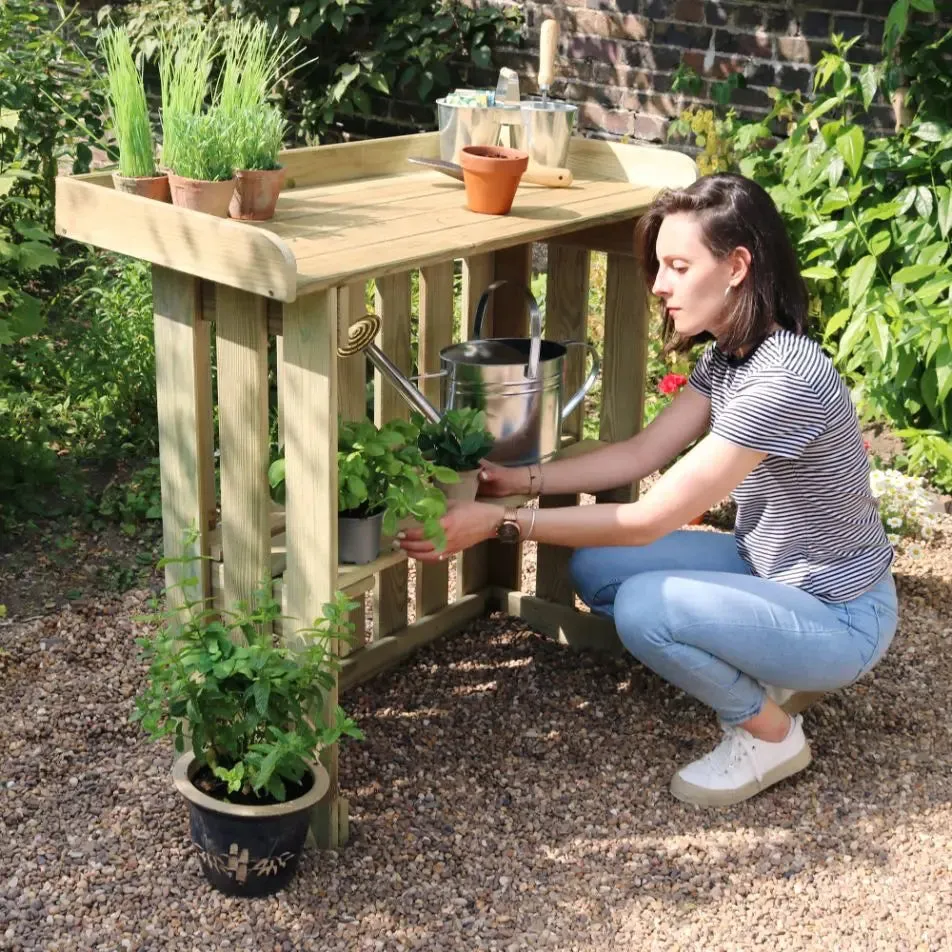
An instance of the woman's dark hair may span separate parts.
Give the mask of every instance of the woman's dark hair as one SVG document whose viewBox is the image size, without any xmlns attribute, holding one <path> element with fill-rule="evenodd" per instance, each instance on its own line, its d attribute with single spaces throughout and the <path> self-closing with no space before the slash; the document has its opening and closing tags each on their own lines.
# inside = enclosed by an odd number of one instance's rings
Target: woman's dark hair
<svg viewBox="0 0 952 952">
<path fill-rule="evenodd" d="M 653 286 L 659 267 L 655 248 L 660 227 L 666 216 L 676 213 L 691 213 L 697 217 L 705 245 L 716 258 L 725 258 L 738 247 L 745 247 L 751 254 L 750 272 L 733 294 L 733 310 L 724 330 L 717 339 L 718 347 L 728 355 L 754 348 L 766 337 L 774 324 L 799 334 L 807 333 L 808 315 L 808 295 L 794 250 L 782 219 L 772 199 L 761 186 L 749 179 L 733 174 L 715 174 L 701 178 L 686 188 L 661 192 L 639 222 L 636 231 L 636 251 L 649 287 Z M 665 310 L 664 317 L 665 351 L 684 352 L 701 341 L 713 338 L 707 333 L 685 338 L 675 332 L 672 321 Z"/>
</svg>

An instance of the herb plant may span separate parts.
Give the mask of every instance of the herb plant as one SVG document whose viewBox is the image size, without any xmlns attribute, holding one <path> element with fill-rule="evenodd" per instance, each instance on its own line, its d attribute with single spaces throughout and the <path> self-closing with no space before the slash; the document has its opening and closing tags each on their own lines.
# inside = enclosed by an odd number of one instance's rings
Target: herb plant
<svg viewBox="0 0 952 952">
<path fill-rule="evenodd" d="M 279 168 L 278 158 L 287 124 L 278 109 L 272 106 L 259 105 L 253 108 L 244 108 L 235 114 L 232 127 L 233 159 L 235 168 L 241 170 L 271 170 Z"/>
<path fill-rule="evenodd" d="M 233 177 L 235 165 L 234 155 L 233 126 L 218 109 L 212 108 L 198 116 L 187 113 L 170 112 L 164 116 L 164 128 L 172 134 L 175 144 L 175 158 L 169 169 L 177 175 L 191 179 L 205 181 L 225 181 Z"/>
<path fill-rule="evenodd" d="M 187 603 L 184 621 L 181 612 L 158 613 L 146 619 L 163 624 L 153 636 L 138 640 L 149 666 L 146 687 L 136 700 L 133 720 L 140 722 L 152 741 L 171 735 L 178 754 L 185 751 L 187 736 L 199 766 L 207 766 L 219 784 L 211 793 L 223 799 L 257 797 L 264 802 L 284 802 L 290 785 L 299 785 L 321 750 L 346 736 L 361 740 L 363 734 L 338 706 L 330 723 L 325 723 L 325 707 L 340 663 L 332 642 L 351 638 L 353 630 L 347 615 L 356 605 L 341 594 L 323 608 L 323 617 L 296 633 L 299 643 L 292 647 L 279 641 L 270 631 L 280 614 L 280 607 L 266 589 L 258 592 L 250 606 L 239 605 L 234 611 L 211 611 L 195 600 Z"/>
<path fill-rule="evenodd" d="M 174 170 L 179 160 L 179 135 L 189 128 L 188 120 L 198 118 L 201 114 L 208 90 L 209 79 L 216 53 L 216 42 L 209 32 L 196 25 L 172 37 L 171 33 L 165 33 L 160 46 L 159 64 L 163 134 L 162 161 L 165 167 Z"/>
<path fill-rule="evenodd" d="M 420 429 L 418 444 L 425 458 L 438 466 L 459 472 L 476 469 L 494 445 L 494 438 L 486 428 L 485 412 L 474 408 L 461 408 L 446 411 L 438 422 L 430 422 L 419 416 L 414 419 Z"/>
<path fill-rule="evenodd" d="M 119 147 L 119 173 L 126 177 L 148 177 L 156 174 L 153 138 L 143 79 L 135 63 L 128 35 L 122 29 L 110 28 L 103 33 L 101 45 L 106 65 L 106 85 L 113 130 Z"/>
</svg>

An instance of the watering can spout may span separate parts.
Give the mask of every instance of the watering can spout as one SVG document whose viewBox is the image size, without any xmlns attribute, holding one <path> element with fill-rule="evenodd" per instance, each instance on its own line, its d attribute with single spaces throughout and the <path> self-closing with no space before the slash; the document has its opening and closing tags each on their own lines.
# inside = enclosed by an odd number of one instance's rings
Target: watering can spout
<svg viewBox="0 0 952 952">
<path fill-rule="evenodd" d="M 441 421 L 441 414 L 406 378 L 387 356 L 373 341 L 380 327 L 380 318 L 372 314 L 368 314 L 354 323 L 349 329 L 347 341 L 338 346 L 338 356 L 351 356 L 363 350 L 377 369 L 389 380 L 410 404 L 431 422 L 435 423 Z"/>
</svg>

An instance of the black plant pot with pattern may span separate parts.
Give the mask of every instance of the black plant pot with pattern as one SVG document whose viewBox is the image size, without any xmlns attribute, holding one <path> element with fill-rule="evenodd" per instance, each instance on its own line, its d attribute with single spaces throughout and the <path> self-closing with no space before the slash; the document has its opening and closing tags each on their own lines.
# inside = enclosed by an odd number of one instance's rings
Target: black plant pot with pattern
<svg viewBox="0 0 952 952">
<path fill-rule="evenodd" d="M 211 797 L 194 785 L 193 780 L 199 771 L 193 754 L 189 752 L 178 759 L 173 768 L 173 778 L 177 789 L 189 801 L 191 838 L 207 880 L 218 890 L 229 895 L 253 897 L 269 895 L 282 890 L 293 878 L 306 840 L 311 810 L 327 791 L 330 782 L 326 770 L 318 763 L 311 764 L 312 784 L 303 795 L 285 802 L 266 805 L 234 804 Z"/>
</svg>

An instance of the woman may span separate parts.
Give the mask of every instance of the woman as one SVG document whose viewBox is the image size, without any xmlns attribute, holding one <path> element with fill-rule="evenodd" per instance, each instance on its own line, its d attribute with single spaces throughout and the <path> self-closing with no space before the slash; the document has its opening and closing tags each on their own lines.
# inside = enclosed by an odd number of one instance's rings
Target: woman
<svg viewBox="0 0 952 952">
<path fill-rule="evenodd" d="M 596 492 L 644 478 L 696 443 L 636 503 L 510 511 L 482 501 L 454 507 L 444 519 L 448 545 L 440 554 L 415 531 L 405 533 L 401 544 L 412 558 L 433 561 L 494 536 L 575 547 L 571 568 L 577 590 L 593 611 L 612 617 L 624 646 L 647 667 L 716 710 L 726 735 L 713 752 L 676 772 L 670 786 L 676 797 L 702 806 L 740 802 L 806 767 L 812 758 L 799 715 L 790 716 L 768 696 L 765 685 L 812 693 L 850 684 L 875 665 L 889 646 L 897 626 L 897 599 L 890 568 L 893 556 L 869 487 L 868 463 L 850 393 L 819 346 L 807 337 L 807 294 L 790 241 L 776 207 L 763 188 L 737 175 L 714 175 L 660 196 L 638 225 L 638 252 L 654 293 L 663 301 L 667 347 L 682 351 L 710 339 L 682 392 L 643 432 L 587 456 L 521 469 L 486 468 L 483 494 Z M 734 536 L 678 529 L 731 493 L 738 504 Z"/>
</svg>

